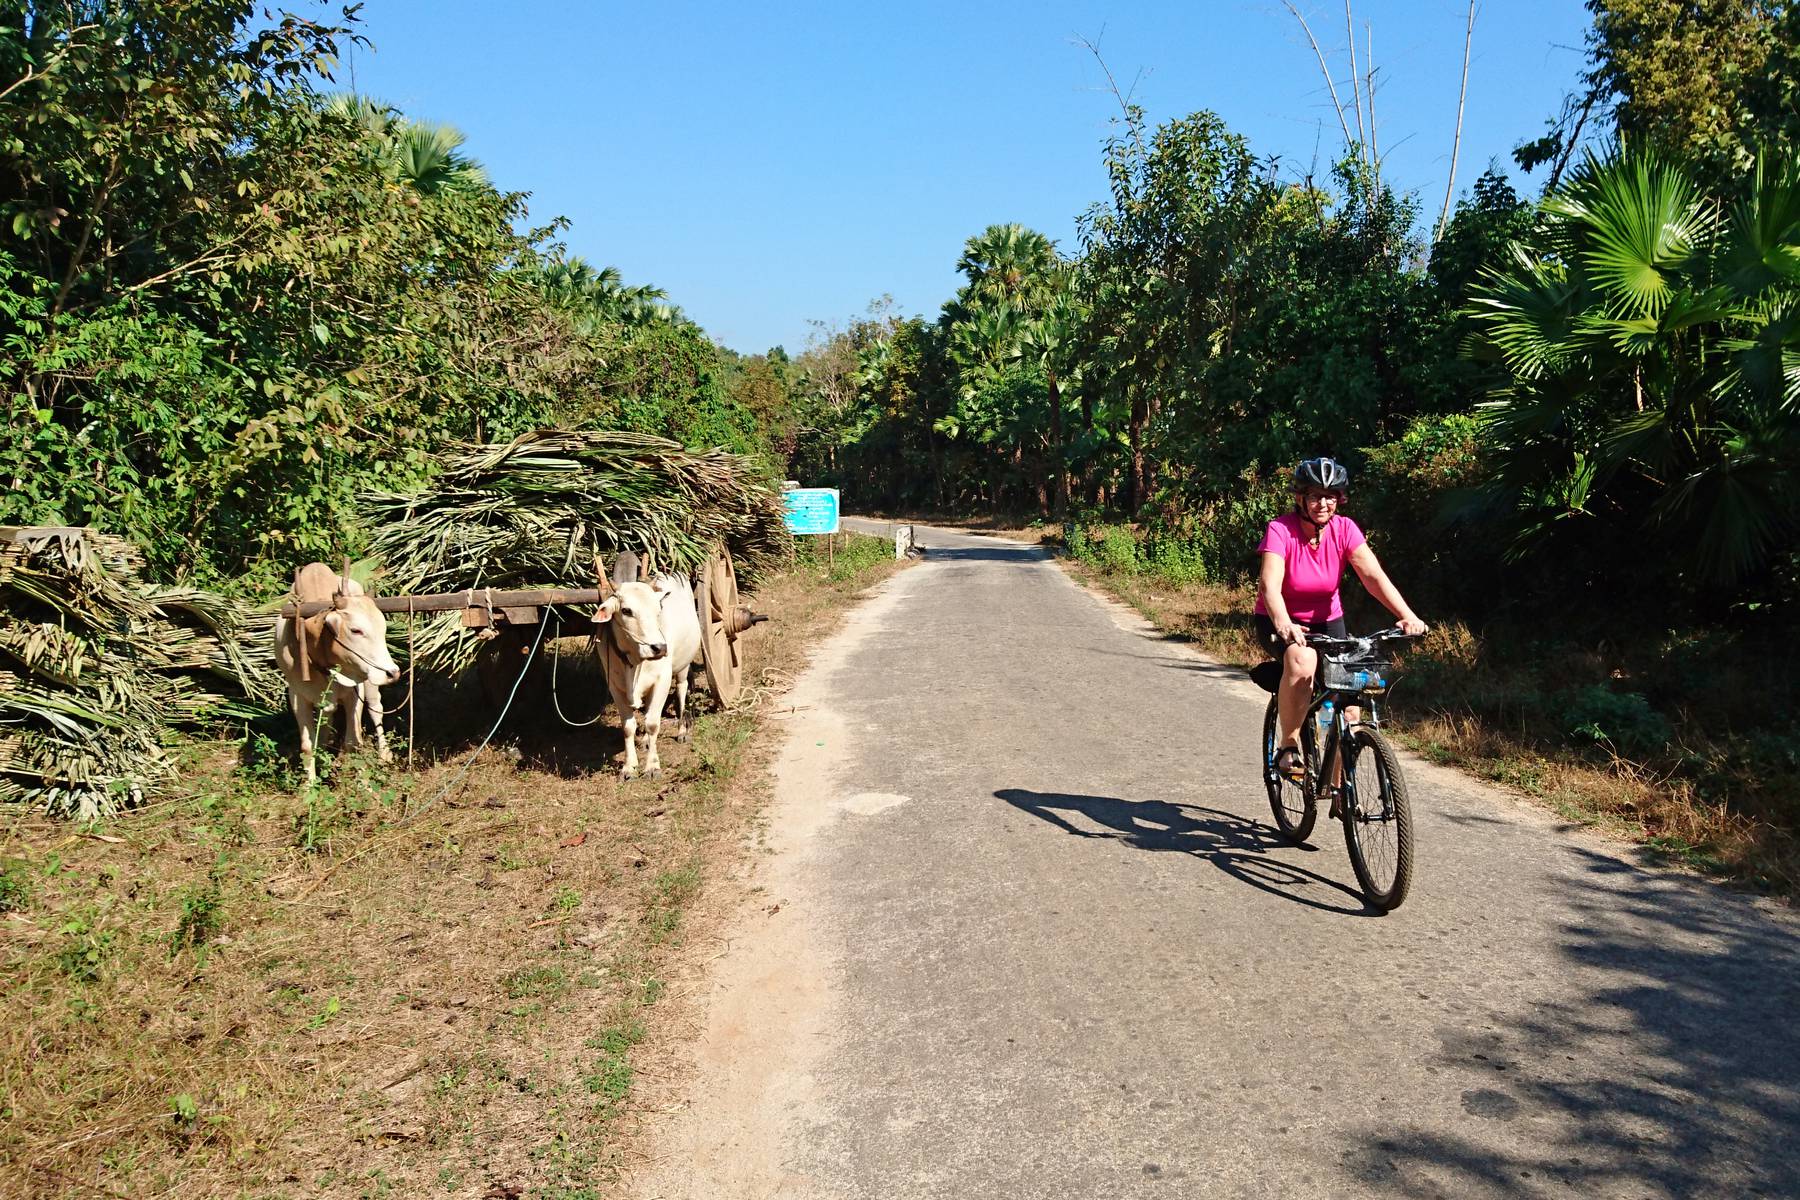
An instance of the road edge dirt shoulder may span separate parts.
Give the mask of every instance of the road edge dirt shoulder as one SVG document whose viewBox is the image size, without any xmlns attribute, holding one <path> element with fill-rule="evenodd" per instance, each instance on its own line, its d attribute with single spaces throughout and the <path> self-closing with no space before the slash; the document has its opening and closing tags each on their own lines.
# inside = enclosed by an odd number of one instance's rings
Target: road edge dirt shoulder
<svg viewBox="0 0 1800 1200">
<path fill-rule="evenodd" d="M 784 1195 L 799 1179 L 780 1162 L 785 1130 L 815 1110 L 814 1067 L 832 1028 L 830 961 L 810 920 L 815 886 L 807 872 L 820 837 L 847 808 L 833 778 L 849 760 L 854 736 L 826 702 L 832 679 L 912 586 L 912 572 L 902 570 L 869 589 L 817 647 L 782 702 L 788 724 L 783 737 L 771 746 L 758 788 L 762 805 L 744 869 L 712 897 L 701 942 L 723 949 L 685 965 L 681 982 L 693 1026 L 679 1044 L 666 1045 L 655 1093 L 645 1092 L 640 1110 L 659 1118 L 638 1130 L 641 1166 L 620 1180 L 627 1194 L 649 1200 L 695 1197 Z"/>
</svg>

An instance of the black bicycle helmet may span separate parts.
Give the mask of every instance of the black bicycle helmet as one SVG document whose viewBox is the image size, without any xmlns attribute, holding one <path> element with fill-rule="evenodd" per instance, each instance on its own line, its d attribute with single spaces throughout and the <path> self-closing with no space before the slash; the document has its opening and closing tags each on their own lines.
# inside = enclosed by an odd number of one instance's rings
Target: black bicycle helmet
<svg viewBox="0 0 1800 1200">
<path fill-rule="evenodd" d="M 1313 488 L 1342 493 L 1348 490 L 1349 474 L 1346 468 L 1335 460 L 1327 456 L 1300 461 L 1294 469 L 1295 490 L 1300 491 Z"/>
</svg>

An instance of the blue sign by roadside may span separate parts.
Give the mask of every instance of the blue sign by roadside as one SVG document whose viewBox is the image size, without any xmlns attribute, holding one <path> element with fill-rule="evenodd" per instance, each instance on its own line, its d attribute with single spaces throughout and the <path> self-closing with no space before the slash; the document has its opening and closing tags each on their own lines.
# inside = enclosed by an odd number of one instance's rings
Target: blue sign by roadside
<svg viewBox="0 0 1800 1200">
<path fill-rule="evenodd" d="M 784 491 L 783 495 L 786 506 L 785 521 L 788 530 L 797 535 L 827 535 L 839 532 L 839 491 L 832 488 L 797 488 Z"/>
</svg>

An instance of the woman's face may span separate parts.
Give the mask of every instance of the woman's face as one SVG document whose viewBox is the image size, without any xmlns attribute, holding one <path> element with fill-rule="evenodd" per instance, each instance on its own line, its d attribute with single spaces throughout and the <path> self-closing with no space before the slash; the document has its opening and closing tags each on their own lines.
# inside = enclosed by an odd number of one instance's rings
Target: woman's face
<svg viewBox="0 0 1800 1200">
<path fill-rule="evenodd" d="M 1328 522 L 1335 514 L 1342 498 L 1341 493 L 1315 488 L 1309 488 L 1297 495 L 1301 510 L 1308 519 L 1316 525 L 1322 525 Z"/>
</svg>

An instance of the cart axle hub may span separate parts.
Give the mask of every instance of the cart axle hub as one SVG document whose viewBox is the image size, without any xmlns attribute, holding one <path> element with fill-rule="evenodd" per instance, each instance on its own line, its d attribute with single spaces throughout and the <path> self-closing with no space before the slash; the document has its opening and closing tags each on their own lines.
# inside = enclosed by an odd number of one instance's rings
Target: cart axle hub
<svg viewBox="0 0 1800 1200">
<path fill-rule="evenodd" d="M 736 607 L 731 612 L 726 631 L 734 637 L 747 631 L 757 624 L 766 622 L 770 619 L 767 615 L 755 613 L 745 607 Z"/>
</svg>

